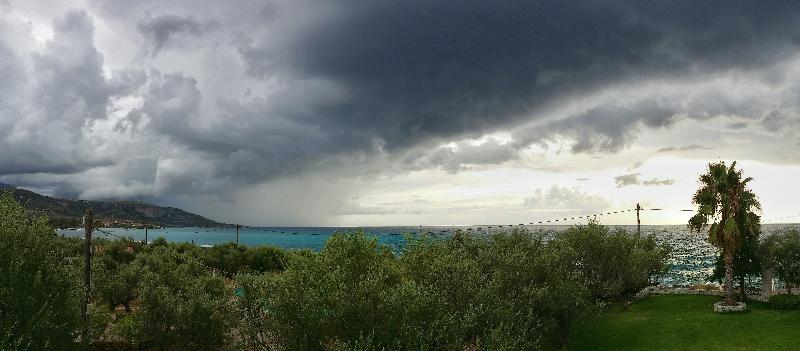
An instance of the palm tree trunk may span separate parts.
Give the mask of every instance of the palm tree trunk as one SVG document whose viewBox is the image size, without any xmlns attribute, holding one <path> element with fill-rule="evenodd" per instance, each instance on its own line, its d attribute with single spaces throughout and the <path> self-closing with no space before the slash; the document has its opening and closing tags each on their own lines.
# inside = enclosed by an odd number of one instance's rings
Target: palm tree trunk
<svg viewBox="0 0 800 351">
<path fill-rule="evenodd" d="M 726 279 L 725 286 L 725 304 L 730 306 L 735 305 L 735 302 L 733 288 L 733 259 L 731 250 L 725 248 L 725 275 Z"/>
</svg>

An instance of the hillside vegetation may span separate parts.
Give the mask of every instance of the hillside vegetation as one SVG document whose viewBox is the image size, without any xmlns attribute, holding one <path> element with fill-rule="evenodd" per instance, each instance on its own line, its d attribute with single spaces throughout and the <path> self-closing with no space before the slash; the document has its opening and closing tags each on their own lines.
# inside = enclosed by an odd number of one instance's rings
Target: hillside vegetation
<svg viewBox="0 0 800 351">
<path fill-rule="evenodd" d="M 138 201 L 93 201 L 55 198 L 46 196 L 30 191 L 17 188 L 13 190 L 15 199 L 26 207 L 28 211 L 44 214 L 51 220 L 51 224 L 58 227 L 74 227 L 79 225 L 80 218 L 84 216 L 85 211 L 88 207 L 93 210 L 95 218 L 99 220 L 116 220 L 122 223 L 169 227 L 216 227 L 226 225 L 195 214 L 174 207 L 162 207 Z M 14 188 L 8 185 L 0 183 L 0 188 Z"/>
</svg>

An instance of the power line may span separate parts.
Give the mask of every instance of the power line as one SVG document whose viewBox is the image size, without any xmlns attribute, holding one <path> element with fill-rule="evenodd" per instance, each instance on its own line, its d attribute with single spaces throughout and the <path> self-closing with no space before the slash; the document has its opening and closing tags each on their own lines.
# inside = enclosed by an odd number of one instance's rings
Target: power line
<svg viewBox="0 0 800 351">
<path fill-rule="evenodd" d="M 797 215 L 793 215 L 781 217 L 775 217 L 767 219 L 762 220 L 762 224 L 764 222 L 772 222 L 785 220 L 787 219 L 800 218 L 800 214 L 795 214 Z"/>
<path fill-rule="evenodd" d="M 676 209 L 656 208 L 642 208 L 642 210 L 651 211 L 670 211 L 689 212 L 693 212 L 696 210 L 692 209 Z"/>
<path fill-rule="evenodd" d="M 628 209 L 626 210 L 622 210 L 605 212 L 601 212 L 593 214 L 571 217 L 567 217 L 540 221 L 530 222 L 526 225 L 535 225 L 551 223 L 568 221 L 582 219 L 587 219 L 592 218 L 597 216 L 601 216 L 617 214 L 635 211 L 635 209 Z M 525 224 L 518 224 L 519 227 Z"/>
</svg>

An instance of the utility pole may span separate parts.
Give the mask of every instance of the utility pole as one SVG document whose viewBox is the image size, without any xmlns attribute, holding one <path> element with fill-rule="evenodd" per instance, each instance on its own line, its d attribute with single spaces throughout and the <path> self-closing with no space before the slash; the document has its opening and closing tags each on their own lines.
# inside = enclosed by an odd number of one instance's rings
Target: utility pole
<svg viewBox="0 0 800 351">
<path fill-rule="evenodd" d="M 237 224 L 235 225 L 236 227 L 236 242 L 238 245 L 239 241 L 239 229 L 241 226 Z"/>
<path fill-rule="evenodd" d="M 87 208 L 85 211 L 84 224 L 85 233 L 84 240 L 84 299 L 81 307 L 83 322 L 83 327 L 82 342 L 88 342 L 88 315 L 87 310 L 90 298 L 91 276 L 91 255 L 92 245 L 91 243 L 93 227 L 93 215 L 92 210 Z"/>
<path fill-rule="evenodd" d="M 639 203 L 638 202 L 636 206 L 637 222 L 637 237 L 640 237 L 641 227 L 640 216 L 640 212 L 642 209 Z"/>
<path fill-rule="evenodd" d="M 148 242 L 148 228 L 149 227 L 145 226 L 145 238 L 144 242 L 146 246 Z"/>
</svg>

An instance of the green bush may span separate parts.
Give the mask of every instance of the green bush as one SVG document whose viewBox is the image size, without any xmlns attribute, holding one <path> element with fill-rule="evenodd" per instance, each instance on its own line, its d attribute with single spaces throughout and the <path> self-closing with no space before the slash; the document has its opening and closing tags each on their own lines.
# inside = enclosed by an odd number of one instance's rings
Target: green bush
<svg viewBox="0 0 800 351">
<path fill-rule="evenodd" d="M 187 254 L 197 259 L 205 265 L 231 276 L 239 273 L 280 271 L 284 269 L 286 251 L 276 247 L 266 246 L 249 247 L 234 243 L 226 243 L 207 248 L 202 248 L 190 243 L 170 243 L 160 236 L 146 247 L 146 251 L 161 247 L 168 248 L 173 251 Z"/>
<path fill-rule="evenodd" d="M 278 248 L 266 246 L 249 247 L 234 243 L 228 243 L 220 245 L 216 245 L 210 248 L 200 250 L 193 253 L 206 265 L 228 273 L 235 274 L 245 272 L 259 272 L 278 271 L 283 270 L 285 258 L 284 251 Z"/>
<path fill-rule="evenodd" d="M 794 295 L 782 294 L 780 295 L 775 295 L 770 297 L 768 301 L 770 307 L 776 309 L 791 310 L 796 309 L 800 309 L 800 295 Z"/>
<path fill-rule="evenodd" d="M 379 333 L 378 342 L 391 338 L 393 325 L 388 318 L 395 315 L 385 309 L 391 307 L 391 297 L 401 278 L 392 254 L 386 249 L 377 245 L 376 241 L 360 235 L 334 235 L 320 253 L 311 255 L 290 255 L 286 272 L 268 275 L 263 288 L 265 307 L 270 313 L 268 318 L 275 322 L 270 325 L 280 337 L 283 347 L 290 350 L 320 350 L 341 340 L 350 341 L 371 333 Z"/>
<path fill-rule="evenodd" d="M 773 268 L 775 275 L 789 287 L 800 286 L 800 232 L 796 229 L 789 229 L 776 234 L 776 239 L 772 250 Z"/>
<path fill-rule="evenodd" d="M 401 259 L 402 266 L 411 279 L 427 293 L 429 301 L 422 306 L 434 305 L 440 310 L 425 308 L 431 322 L 420 330 L 435 329 L 435 334 L 429 331 L 429 346 L 438 349 L 460 349 L 466 344 L 475 344 L 484 349 L 501 350 L 538 349 L 551 344 L 560 344 L 574 322 L 595 310 L 597 306 L 590 300 L 587 288 L 578 281 L 579 276 L 574 268 L 575 252 L 569 248 L 555 243 L 545 244 L 538 235 L 519 231 L 510 233 L 497 233 L 487 240 L 461 234 L 456 240 L 439 240 L 426 237 L 410 241 Z M 408 339 L 419 337 L 411 334 Z"/>
<path fill-rule="evenodd" d="M 101 251 L 95 254 L 92 261 L 92 292 L 97 301 L 104 303 L 112 310 L 121 303 L 125 308 L 126 312 L 130 312 L 130 303 L 136 298 L 139 279 L 139 273 L 131 263 L 136 258 L 136 252 L 142 249 L 140 244 L 127 240 L 115 240 L 111 241 L 102 241 L 94 246 L 103 247 Z M 129 244 L 134 248 L 133 252 L 128 251 Z"/>
<path fill-rule="evenodd" d="M 589 225 L 572 227 L 557 237 L 553 242 L 567 246 L 575 250 L 576 258 L 575 264 L 581 273 L 581 279 L 587 286 L 593 297 L 600 301 L 608 301 L 634 294 L 650 284 L 652 277 L 664 272 L 667 268 L 666 261 L 669 251 L 669 247 L 658 245 L 652 235 L 639 237 L 619 228 L 612 230 L 605 226 L 590 221 Z"/>
<path fill-rule="evenodd" d="M 237 303 L 241 317 L 244 348 L 261 349 L 315 350 L 461 350 L 470 345 L 487 350 L 533 350 L 560 346 L 565 343 L 573 325 L 600 309 L 604 303 L 647 284 L 650 274 L 662 271 L 667 252 L 650 238 L 638 239 L 625 232 L 610 232 L 598 224 L 573 228 L 561 238 L 545 242 L 541 235 L 520 231 L 496 234 L 487 239 L 461 233 L 450 240 L 428 236 L 408 237 L 408 244 L 399 257 L 363 233 L 333 235 L 320 253 L 306 252 L 289 253 L 285 272 L 238 275 L 237 280 L 245 291 Z M 582 240 L 593 240 L 591 246 Z M 602 250 L 606 256 L 591 250 Z"/>
<path fill-rule="evenodd" d="M 207 269 L 186 258 L 177 257 L 165 248 L 158 248 L 149 253 L 140 253 L 132 263 L 139 274 L 139 309 L 123 319 L 127 320 L 120 326 L 124 335 L 136 345 L 164 349 L 217 350 L 228 344 L 228 336 L 235 320 L 229 303 L 232 298 L 232 289 L 227 288 L 223 279 L 211 275 Z"/>
<path fill-rule="evenodd" d="M 0 350 L 67 350 L 73 348 L 76 337 L 81 328 L 80 309 L 82 293 L 79 276 L 76 267 L 65 263 L 60 246 L 53 230 L 44 218 L 29 219 L 24 208 L 16 202 L 9 191 L 0 196 Z"/>
</svg>

